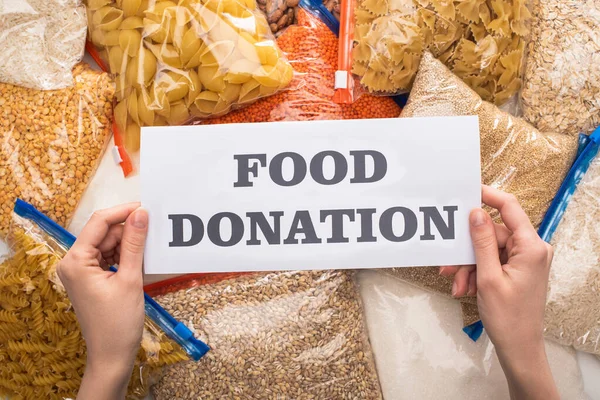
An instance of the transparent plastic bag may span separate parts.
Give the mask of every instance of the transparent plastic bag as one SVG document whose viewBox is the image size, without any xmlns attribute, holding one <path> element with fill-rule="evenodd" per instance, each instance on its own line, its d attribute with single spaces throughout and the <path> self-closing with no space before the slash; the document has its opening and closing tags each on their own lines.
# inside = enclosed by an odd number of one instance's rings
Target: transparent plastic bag
<svg viewBox="0 0 600 400">
<path fill-rule="evenodd" d="M 412 117 L 466 115 L 477 115 L 479 119 L 481 142 L 481 165 L 483 183 L 515 195 L 535 227 L 539 225 L 576 156 L 578 145 L 578 138 L 552 133 L 542 133 L 524 121 L 500 110 L 492 104 L 481 100 L 480 96 L 471 89 L 430 53 L 425 52 L 407 104 L 400 117 Z M 495 219 L 499 220 L 499 215 L 496 210 L 488 210 Z"/>
<path fill-rule="evenodd" d="M 140 126 L 180 125 L 192 120 L 222 115 L 237 107 L 251 103 L 259 98 L 273 94 L 287 86 L 293 78 L 293 69 L 277 46 L 264 16 L 258 10 L 253 0 L 183 0 L 177 3 L 172 1 L 120 0 L 116 2 L 105 0 L 88 0 L 89 35 L 101 57 L 97 60 L 116 77 L 116 90 L 115 123 L 126 150 L 137 153 L 140 143 Z"/>
<path fill-rule="evenodd" d="M 387 95 L 408 92 L 411 87 L 424 50 L 430 51 L 486 100 L 501 105 L 521 88 L 524 53 L 531 17 L 525 0 L 497 0 L 485 2 L 472 1 L 416 0 L 349 0 L 342 5 L 341 25 L 347 27 L 340 43 L 340 52 L 346 55 L 340 60 L 339 77 L 336 81 L 336 101 L 344 103 L 353 102 L 354 82 L 352 74 L 357 76 L 361 84 L 368 92 Z"/>
<path fill-rule="evenodd" d="M 371 343 L 384 398 L 393 400 L 412 399 L 492 399 L 503 400 L 509 398 L 508 387 L 493 345 L 485 334 L 478 342 L 474 342 L 461 332 L 462 323 L 460 307 L 456 301 L 418 289 L 380 272 L 364 270 L 357 273 Z M 545 346 L 552 372 L 562 398 L 572 400 L 586 399 L 581 373 L 573 350 L 548 341 Z"/>
<path fill-rule="evenodd" d="M 342 399 L 346 398 L 381 399 L 381 393 L 363 320 L 362 307 L 352 271 L 298 271 L 254 274 L 213 274 L 176 278 L 173 283 L 162 283 L 145 288 L 162 305 L 176 317 L 188 323 L 212 349 L 198 364 L 183 363 L 166 368 L 164 376 L 152 390 L 156 400 L 187 399 L 265 398 L 298 399 Z"/>
<path fill-rule="evenodd" d="M 17 196 L 30 202 L 62 226 L 67 226 L 100 161 L 111 135 L 112 104 L 116 87 L 108 74 L 92 70 L 87 64 L 80 63 L 73 70 L 73 87 L 54 91 L 41 91 L 8 84 L 0 83 L 0 191 L 0 236 L 4 236 L 8 231 L 13 205 Z"/>
<path fill-rule="evenodd" d="M 338 26 L 334 18 L 318 0 L 301 0 L 297 10 L 298 24 L 289 27 L 277 38 L 277 43 L 286 54 L 297 75 L 291 89 L 261 100 L 245 108 L 228 114 L 222 117 L 205 121 L 208 124 L 223 123 L 268 122 L 290 120 L 297 121 L 347 119 L 383 118 L 394 118 L 400 114 L 400 109 L 392 99 L 368 95 L 364 95 L 355 104 L 337 104 L 331 101 L 334 93 L 333 82 L 338 58 L 337 49 L 337 32 Z"/>
<path fill-rule="evenodd" d="M 541 130 L 559 132 L 575 136 L 582 132 L 588 134 L 600 125 L 600 5 L 599 1 L 579 0 L 533 0 L 532 12 L 533 17 L 531 41 L 528 45 L 527 57 L 523 89 L 521 93 L 521 105 L 524 118 Z"/>
<path fill-rule="evenodd" d="M 492 104 L 485 101 L 432 55 L 425 52 L 407 104 L 400 117 L 419 117 L 465 115 L 478 115 L 480 124 L 482 176 L 483 183 L 515 195 L 535 227 L 539 225 L 553 200 L 576 155 L 579 144 L 577 138 L 553 133 L 542 133 L 524 121 L 500 110 Z M 404 268 L 395 274 L 401 278 L 418 285 L 447 295 L 451 295 L 452 279 L 438 276 L 438 268 L 425 269 L 420 271 L 415 268 Z M 465 322 L 477 321 L 477 311 L 472 307 L 464 306 L 468 311 L 465 315 Z M 502 222 L 497 210 L 486 208 L 497 222 Z M 474 300 L 462 297 L 461 302 L 473 305 Z M 472 339 L 478 338 L 476 333 Z"/>
<path fill-rule="evenodd" d="M 76 397 L 86 365 L 86 347 L 74 311 L 56 271 L 57 265 L 75 239 L 62 228 L 28 204 L 18 200 L 15 206 L 10 232 L 7 237 L 10 252 L 0 265 L 0 395 L 13 399 L 35 400 L 40 399 L 70 399 Z M 141 345 L 134 366 L 127 393 L 127 399 L 140 399 L 148 394 L 149 386 L 159 378 L 163 366 L 189 360 L 188 353 L 174 341 L 168 338 L 153 320 L 146 318 Z M 201 345 L 197 346 L 200 351 L 208 351 Z M 179 342 L 182 338 L 174 337 Z"/>
<path fill-rule="evenodd" d="M 598 222 L 600 215 L 600 158 L 597 156 L 600 144 L 600 128 L 590 136 L 591 140 L 574 165 L 542 225 L 544 237 L 554 246 L 554 256 L 551 269 L 545 316 L 545 336 L 564 345 L 570 345 L 579 350 L 600 355 L 600 322 L 597 317 L 600 313 L 600 226 Z"/>
<path fill-rule="evenodd" d="M 0 82 L 12 84 L 40 90 L 55 90 L 73 86 L 72 68 L 83 59 L 87 28 L 86 8 L 77 0 L 64 1 L 56 0 L 11 0 L 0 3 Z"/>
<path fill-rule="evenodd" d="M 271 31 L 275 34 L 281 31 L 294 23 L 296 18 L 295 13 L 295 9 L 298 4 L 299 0 L 257 0 L 257 4 L 259 8 L 265 15 Z"/>
</svg>

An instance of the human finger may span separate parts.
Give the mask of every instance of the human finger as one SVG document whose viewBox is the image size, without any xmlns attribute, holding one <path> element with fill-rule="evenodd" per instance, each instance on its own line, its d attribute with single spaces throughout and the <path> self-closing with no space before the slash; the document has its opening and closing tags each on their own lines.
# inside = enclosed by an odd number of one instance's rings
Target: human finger
<svg viewBox="0 0 600 400">
<path fill-rule="evenodd" d="M 114 253 L 114 251 L 118 246 L 121 240 L 123 233 L 124 226 L 121 224 L 117 224 L 110 227 L 105 237 L 102 241 L 97 248 L 106 259 L 105 255 L 109 253 Z"/>
<path fill-rule="evenodd" d="M 532 234 L 536 234 L 535 230 L 532 225 L 527 215 L 520 205 L 516 197 L 512 195 L 486 185 L 482 185 L 482 199 L 483 203 L 498 210 L 506 227 L 512 232 L 523 231 Z"/>
<path fill-rule="evenodd" d="M 439 268 L 439 274 L 446 277 L 450 277 L 456 274 L 460 266 L 442 266 L 440 267 Z"/>
<path fill-rule="evenodd" d="M 500 249 L 505 248 L 510 237 L 511 237 L 512 233 L 507 227 L 501 224 L 494 223 L 495 232 L 499 250 Z"/>
<path fill-rule="evenodd" d="M 82 245 L 86 245 L 96 247 L 104 240 L 111 226 L 122 223 L 128 218 L 130 214 L 140 206 L 140 202 L 135 202 L 117 206 L 107 209 L 94 212 L 94 213 L 83 229 L 76 241 L 73 247 L 78 247 Z"/>
<path fill-rule="evenodd" d="M 474 249 L 478 272 L 478 279 L 498 279 L 502 271 L 499 256 L 498 244 L 494 225 L 489 215 L 483 209 L 477 208 L 471 211 L 469 219 L 471 236 Z"/>
<path fill-rule="evenodd" d="M 452 297 L 463 297 L 467 293 L 468 287 L 468 281 L 469 275 L 472 270 L 473 269 L 466 266 L 461 266 L 456 273 L 454 277 L 454 280 L 452 288 Z"/>
<path fill-rule="evenodd" d="M 467 296 L 475 296 L 477 293 L 477 271 L 475 270 L 470 273 L 468 287 Z"/>
<path fill-rule="evenodd" d="M 119 274 L 135 279 L 142 279 L 142 265 L 148 226 L 148 212 L 144 209 L 138 208 L 126 220 L 120 247 L 120 253 Z"/>
</svg>

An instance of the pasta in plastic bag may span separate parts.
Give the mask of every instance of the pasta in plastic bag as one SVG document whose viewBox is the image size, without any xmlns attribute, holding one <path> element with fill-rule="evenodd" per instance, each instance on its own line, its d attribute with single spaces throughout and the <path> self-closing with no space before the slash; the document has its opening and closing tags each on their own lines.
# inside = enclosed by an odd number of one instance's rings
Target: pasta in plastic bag
<svg viewBox="0 0 600 400">
<path fill-rule="evenodd" d="M 575 136 L 582 132 L 588 134 L 600 124 L 600 12 L 600 5 L 599 1 L 575 0 L 534 0 L 532 8 L 533 19 L 531 41 L 528 46 L 523 89 L 521 93 L 521 105 L 524 118 L 543 131 L 552 131 L 569 134 Z"/>
<path fill-rule="evenodd" d="M 62 226 L 67 226 L 100 161 L 111 135 L 112 104 L 115 93 L 115 85 L 107 73 L 94 71 L 86 64 L 80 63 L 73 70 L 72 87 L 53 91 L 41 91 L 8 84 L 0 83 L 0 191 L 0 237 L 8 232 L 13 205 L 17 196 L 30 202 Z"/>
<path fill-rule="evenodd" d="M 115 113 L 116 126 L 128 151 L 136 152 L 139 148 L 141 126 L 179 125 L 191 120 L 223 115 L 233 108 L 248 104 L 279 91 L 290 83 L 294 74 L 291 66 L 277 46 L 265 18 L 257 9 L 254 0 L 200 0 L 160 1 L 124 0 L 120 1 L 88 0 L 89 35 L 100 54 L 101 61 L 115 75 L 117 87 Z"/>
<path fill-rule="evenodd" d="M 182 363 L 167 368 L 163 377 L 152 390 L 156 400 L 176 399 L 275 398 L 303 399 L 308 398 L 331 399 L 355 398 L 366 399 L 381 399 L 381 393 L 363 320 L 362 307 L 352 271 L 295 271 L 254 274 L 212 274 L 177 278 L 171 283 L 161 283 L 145 289 L 168 311 L 195 329 L 199 337 L 203 338 L 212 349 L 198 364 Z"/>
<path fill-rule="evenodd" d="M 331 31 L 337 28 L 334 17 L 320 4 L 320 0 L 301 0 L 297 12 L 298 24 L 289 27 L 277 38 L 277 43 L 286 54 L 297 75 L 291 89 L 261 100 L 245 108 L 219 118 L 207 120 L 207 124 L 222 123 L 267 122 L 290 120 L 296 121 L 375 118 L 394 118 L 400 114 L 400 109 L 393 100 L 389 98 L 364 95 L 355 104 L 336 104 L 332 99 L 334 92 L 333 83 L 337 62 L 337 31 Z"/>
<path fill-rule="evenodd" d="M 87 29 L 87 21 L 85 7 L 77 0 L 66 1 L 54 0 L 11 0 L 0 3 L 0 82 L 12 84 L 40 90 L 51 90 L 62 89 L 73 85 L 72 68 L 83 58 Z"/>
<path fill-rule="evenodd" d="M 495 399 L 502 400 L 510 398 L 504 375 L 492 343 L 485 334 L 478 342 L 474 342 L 461 332 L 462 322 L 458 303 L 445 297 L 423 291 L 379 272 L 364 270 L 357 273 L 371 343 L 384 398 L 397 400 L 410 399 Z M 575 352 L 571 349 L 546 341 L 546 351 L 551 369 L 562 399 L 579 400 L 587 399 Z"/>
<path fill-rule="evenodd" d="M 13 399 L 37 400 L 42 399 L 68 399 L 76 397 L 86 364 L 86 347 L 72 306 L 56 272 L 57 265 L 67 251 L 61 235 L 69 237 L 68 233 L 60 231 L 53 222 L 35 211 L 31 211 L 29 204 L 18 202 L 13 215 L 11 229 L 7 237 L 10 253 L 0 265 L 0 395 Z M 160 377 L 161 367 L 189 359 L 187 353 L 176 343 L 167 337 L 150 319 L 146 318 L 141 347 L 136 358 L 127 393 L 127 399 L 141 399 L 149 392 L 149 386 Z"/>
<path fill-rule="evenodd" d="M 344 71 L 347 78 L 341 80 L 342 85 L 336 87 L 340 93 L 339 102 L 350 102 L 352 98 L 352 82 L 350 73 L 357 75 L 361 83 L 370 93 L 395 94 L 409 91 L 417 71 L 423 51 L 429 51 L 442 61 L 485 100 L 500 105 L 505 102 L 521 88 L 523 55 L 529 30 L 530 12 L 524 0 L 494 0 L 485 2 L 474 0 L 382 0 L 359 0 L 346 2 L 342 10 L 342 25 L 351 26 L 346 30 L 349 37 L 340 41 L 340 46 L 345 47 L 346 59 L 341 62 L 340 71 Z"/>
</svg>

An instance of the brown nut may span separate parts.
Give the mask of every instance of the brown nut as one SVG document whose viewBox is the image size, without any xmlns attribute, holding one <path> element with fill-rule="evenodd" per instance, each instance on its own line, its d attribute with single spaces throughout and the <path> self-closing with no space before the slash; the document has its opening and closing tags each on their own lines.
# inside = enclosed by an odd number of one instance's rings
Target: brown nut
<svg viewBox="0 0 600 400">
<path fill-rule="evenodd" d="M 281 10 L 278 9 L 272 13 L 268 15 L 268 21 L 270 24 L 273 23 L 277 23 L 284 13 Z"/>
<path fill-rule="evenodd" d="M 295 7 L 299 4 L 299 0 L 286 0 L 285 2 L 287 6 L 287 7 L 291 8 Z"/>
</svg>

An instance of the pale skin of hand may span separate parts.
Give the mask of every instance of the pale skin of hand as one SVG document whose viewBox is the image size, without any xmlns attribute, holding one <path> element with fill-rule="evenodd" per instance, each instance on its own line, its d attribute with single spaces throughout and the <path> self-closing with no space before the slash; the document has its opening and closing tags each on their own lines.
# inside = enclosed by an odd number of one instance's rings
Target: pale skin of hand
<svg viewBox="0 0 600 400">
<path fill-rule="evenodd" d="M 550 267 L 553 255 L 552 247 L 540 239 L 525 213 L 514 196 L 484 185 L 482 192 L 482 202 L 499 211 L 505 225 L 495 224 L 483 209 L 474 209 L 470 215 L 470 230 L 476 257 L 477 266 L 441 267 L 440 274 L 447 276 L 454 275 L 453 296 L 476 295 L 480 316 L 490 339 L 494 344 L 508 383 L 511 399 L 516 400 L 556 400 L 560 398 L 547 360 L 543 337 L 544 314 Z"/>
<path fill-rule="evenodd" d="M 57 272 L 67 291 L 80 325 L 87 349 L 87 362 L 84 376 L 77 396 L 77 400 L 105 400 L 124 399 L 135 359 L 141 342 L 144 320 L 144 307 L 142 265 L 148 222 L 148 213 L 137 203 L 131 203 L 96 212 L 86 225 L 75 243 L 57 267 Z M 107 271 L 106 266 L 119 263 L 118 273 Z"/>
</svg>

